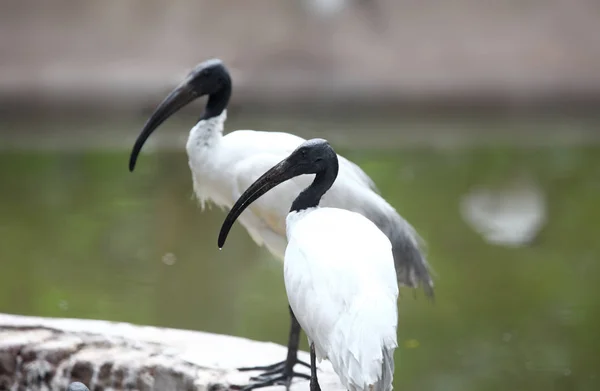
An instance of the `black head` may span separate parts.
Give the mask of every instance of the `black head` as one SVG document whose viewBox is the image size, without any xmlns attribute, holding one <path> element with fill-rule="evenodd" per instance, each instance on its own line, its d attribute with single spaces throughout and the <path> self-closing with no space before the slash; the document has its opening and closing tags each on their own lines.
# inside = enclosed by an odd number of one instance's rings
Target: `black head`
<svg viewBox="0 0 600 391">
<path fill-rule="evenodd" d="M 334 150 L 326 140 L 317 138 L 306 141 L 294 150 L 284 161 L 289 167 L 292 177 L 304 174 L 315 174 L 324 170 L 334 159 L 337 163 L 337 156 Z M 337 174 L 337 164 L 336 165 L 336 176 Z"/>
<path fill-rule="evenodd" d="M 214 95 L 225 90 L 231 90 L 231 76 L 221 60 L 217 59 L 210 59 L 199 64 L 190 72 L 182 84 L 187 86 L 192 92 L 196 98 L 207 95 Z M 220 115 L 219 111 L 216 115 Z"/>
<path fill-rule="evenodd" d="M 291 211 L 297 211 L 317 206 L 321 198 L 334 182 L 338 173 L 338 161 L 336 153 L 325 139 L 311 139 L 303 143 L 286 158 L 265 173 L 252 184 L 246 190 L 239 198 L 228 214 L 221 228 L 218 240 L 219 248 L 222 248 L 231 227 L 240 214 L 253 202 L 268 191 L 281 183 L 300 175 L 309 174 L 317 174 L 311 185 L 300 193 L 291 206 Z"/>
<path fill-rule="evenodd" d="M 138 154 L 146 141 L 155 129 L 159 127 L 165 120 L 185 106 L 200 97 L 207 95 L 209 96 L 204 113 L 201 119 L 206 119 L 219 116 L 228 105 L 231 94 L 231 78 L 227 69 L 220 59 L 212 59 L 201 63 L 192 70 L 181 84 L 176 87 L 160 104 L 146 123 L 134 145 L 130 158 L 129 167 L 130 171 L 134 170 Z"/>
</svg>

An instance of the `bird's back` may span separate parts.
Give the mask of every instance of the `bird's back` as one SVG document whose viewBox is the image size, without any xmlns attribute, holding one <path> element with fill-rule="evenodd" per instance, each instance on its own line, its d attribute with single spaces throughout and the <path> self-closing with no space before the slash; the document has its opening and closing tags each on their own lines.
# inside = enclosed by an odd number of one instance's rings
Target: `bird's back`
<svg viewBox="0 0 600 391">
<path fill-rule="evenodd" d="M 297 319 L 310 340 L 314 343 L 317 356 L 321 359 L 328 358 L 347 390 L 368 390 L 371 384 L 377 390 L 390 390 L 393 377 L 393 352 L 396 346 L 397 308 L 398 287 L 390 241 L 371 221 L 357 213 L 335 208 L 318 208 L 290 214 L 287 219 L 288 246 L 285 253 L 284 274 L 289 303 Z"/>
</svg>

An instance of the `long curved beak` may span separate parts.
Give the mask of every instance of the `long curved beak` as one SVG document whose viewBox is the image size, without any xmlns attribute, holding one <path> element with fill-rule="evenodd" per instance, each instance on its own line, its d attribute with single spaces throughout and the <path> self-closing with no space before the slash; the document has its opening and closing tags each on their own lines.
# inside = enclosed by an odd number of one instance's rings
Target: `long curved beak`
<svg viewBox="0 0 600 391">
<path fill-rule="evenodd" d="M 235 221 L 247 207 L 261 196 L 271 189 L 284 182 L 296 176 L 294 172 L 294 165 L 290 163 L 288 157 L 269 170 L 248 187 L 244 193 L 239 198 L 229 212 L 224 221 L 221 228 L 218 239 L 218 245 L 220 249 L 223 247 L 229 232 Z"/>
<path fill-rule="evenodd" d="M 186 80 L 171 92 L 161 103 L 146 123 L 134 145 L 130 156 L 129 167 L 130 173 L 134 170 L 138 156 L 144 144 L 151 134 L 157 128 L 167 119 L 183 107 L 193 101 L 199 96 L 187 82 Z"/>
</svg>

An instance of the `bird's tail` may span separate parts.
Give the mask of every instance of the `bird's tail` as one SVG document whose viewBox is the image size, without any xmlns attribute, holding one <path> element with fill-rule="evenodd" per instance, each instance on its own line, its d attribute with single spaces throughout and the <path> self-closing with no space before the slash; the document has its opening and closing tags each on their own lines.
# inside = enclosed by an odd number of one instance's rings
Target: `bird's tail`
<svg viewBox="0 0 600 391">
<path fill-rule="evenodd" d="M 393 252 L 398 281 L 401 284 L 412 288 L 416 288 L 421 285 L 427 297 L 434 298 L 434 284 L 430 275 L 432 271 L 431 267 L 428 263 L 422 249 L 407 237 L 404 232 L 399 234 L 393 244 Z"/>
<path fill-rule="evenodd" d="M 426 258 L 426 244 L 416 231 L 408 222 L 398 215 L 396 215 L 386 232 L 392 244 L 392 250 L 397 274 L 398 282 L 403 285 L 416 288 L 421 284 L 427 297 L 433 299 L 434 295 L 434 285 L 431 275 L 433 271 Z"/>
<path fill-rule="evenodd" d="M 382 351 L 383 355 L 382 370 L 380 379 L 373 386 L 372 391 L 391 391 L 393 388 L 392 384 L 393 380 L 394 368 L 394 349 L 389 349 L 384 347 Z"/>
<path fill-rule="evenodd" d="M 394 368 L 394 352 L 397 346 L 397 306 L 396 299 L 391 297 L 383 298 L 365 295 L 360 302 L 355 302 L 353 306 L 339 317 L 336 328 L 330 333 L 333 337 L 329 345 L 330 349 L 327 353 L 327 357 L 338 375 L 342 383 L 348 391 L 391 391 Z"/>
</svg>

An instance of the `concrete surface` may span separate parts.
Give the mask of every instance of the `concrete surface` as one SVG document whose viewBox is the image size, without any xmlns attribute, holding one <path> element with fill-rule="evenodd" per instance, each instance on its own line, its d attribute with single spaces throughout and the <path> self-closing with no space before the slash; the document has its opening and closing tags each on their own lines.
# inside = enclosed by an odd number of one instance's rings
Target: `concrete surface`
<svg viewBox="0 0 600 391">
<path fill-rule="evenodd" d="M 163 391 L 168 390 L 204 390 L 215 391 L 246 383 L 255 372 L 237 372 L 236 367 L 272 364 L 285 358 L 286 348 L 278 344 L 254 341 L 236 337 L 185 330 L 171 329 L 95 320 L 29 317 L 0 313 L 0 390 L 65 390 L 70 381 L 81 381 L 93 391 L 130 389 Z M 318 365 L 320 385 L 325 390 L 344 391 L 329 362 L 324 361 Z M 291 386 L 292 391 L 307 390 L 309 381 L 297 380 Z M 285 390 L 283 386 L 264 387 L 265 391 Z M 299 352 L 299 357 L 309 363 L 309 353 Z M 308 369 L 298 365 L 294 370 L 308 373 Z"/>
</svg>

